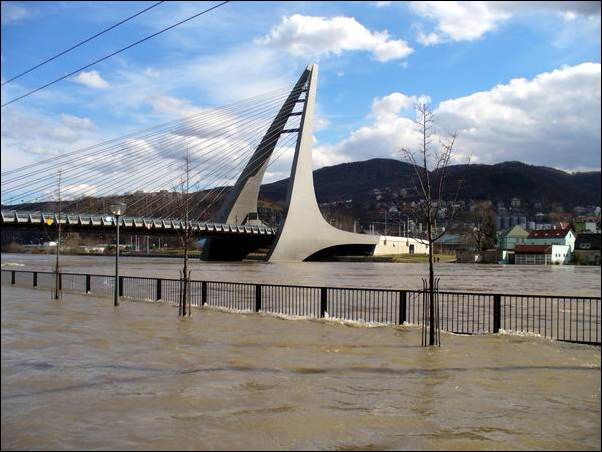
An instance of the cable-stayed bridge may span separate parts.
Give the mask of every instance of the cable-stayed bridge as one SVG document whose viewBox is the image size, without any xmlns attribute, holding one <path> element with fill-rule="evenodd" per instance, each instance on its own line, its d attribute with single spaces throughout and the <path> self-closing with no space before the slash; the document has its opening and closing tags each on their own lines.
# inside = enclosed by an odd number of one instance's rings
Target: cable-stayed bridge
<svg viewBox="0 0 602 452">
<path fill-rule="evenodd" d="M 89 232 L 116 228 L 113 218 L 107 215 L 107 201 L 135 196 L 127 206 L 127 215 L 120 218 L 120 228 L 172 235 L 188 229 L 194 235 L 207 238 L 203 252 L 206 260 L 240 260 L 257 248 L 269 246 L 269 261 L 303 261 L 345 254 L 371 254 L 378 241 L 378 236 L 351 233 L 334 228 L 323 218 L 316 201 L 312 169 L 312 137 L 319 68 L 314 63 L 305 70 L 292 88 L 279 90 L 219 108 L 196 111 L 182 119 L 82 149 L 53 156 L 37 162 L 2 172 L 2 227 L 22 228 L 31 227 L 50 228 L 59 223 L 72 230 Z M 258 213 L 259 189 L 264 176 L 272 171 L 279 174 L 283 156 L 291 160 L 290 182 L 282 220 L 278 225 L 264 225 Z M 31 206 L 54 206 L 52 213 L 31 210 Z"/>
</svg>

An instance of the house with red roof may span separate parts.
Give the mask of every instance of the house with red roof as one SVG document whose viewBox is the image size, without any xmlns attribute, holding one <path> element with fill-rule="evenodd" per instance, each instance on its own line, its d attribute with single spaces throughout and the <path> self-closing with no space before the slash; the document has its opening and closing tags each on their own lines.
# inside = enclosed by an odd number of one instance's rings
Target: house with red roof
<svg viewBox="0 0 602 452">
<path fill-rule="evenodd" d="M 517 265 L 547 265 L 554 264 L 558 265 L 570 263 L 571 255 L 568 245 L 532 245 L 520 244 L 515 246 L 514 255 L 514 263 Z"/>
<path fill-rule="evenodd" d="M 570 226 L 560 229 L 538 230 L 531 231 L 524 243 L 527 245 L 561 245 L 568 246 L 571 254 L 574 250 L 575 246 L 576 237 Z"/>
<path fill-rule="evenodd" d="M 566 226 L 560 229 L 540 230 L 531 231 L 523 244 L 516 245 L 515 250 L 515 264 L 524 265 L 534 264 L 538 265 L 555 264 L 569 264 L 574 250 L 576 237 L 570 226 Z"/>
</svg>

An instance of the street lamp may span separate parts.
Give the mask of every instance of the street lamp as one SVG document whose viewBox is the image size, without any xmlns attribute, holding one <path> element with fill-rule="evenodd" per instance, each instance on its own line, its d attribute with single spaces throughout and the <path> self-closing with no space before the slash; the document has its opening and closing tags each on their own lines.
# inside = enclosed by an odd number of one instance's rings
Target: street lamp
<svg viewBox="0 0 602 452">
<path fill-rule="evenodd" d="M 114 304 L 114 306 L 119 306 L 119 274 L 118 270 L 119 266 L 119 229 L 120 223 L 119 218 L 124 212 L 126 207 L 125 203 L 117 201 L 111 204 L 111 213 L 115 216 L 116 230 L 116 241 L 115 264 Z"/>
</svg>

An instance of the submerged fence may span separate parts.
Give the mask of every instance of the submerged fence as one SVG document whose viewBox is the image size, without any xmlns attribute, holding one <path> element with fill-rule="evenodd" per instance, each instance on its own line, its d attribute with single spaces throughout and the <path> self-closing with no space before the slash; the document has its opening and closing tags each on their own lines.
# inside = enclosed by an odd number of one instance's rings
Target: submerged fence
<svg viewBox="0 0 602 452">
<path fill-rule="evenodd" d="M 191 306 L 207 306 L 246 312 L 266 312 L 295 317 L 323 318 L 327 317 L 350 321 L 384 324 L 421 324 L 423 320 L 423 290 L 409 290 L 317 287 L 289 285 L 202 281 L 189 281 Z M 519 295 L 438 291 L 439 325 L 442 331 L 464 334 L 488 334 L 502 331 L 535 334 L 557 340 L 593 344 L 601 344 L 601 297 L 584 297 L 533 295 Z M 119 296 L 134 301 L 164 302 L 178 304 L 182 281 L 175 279 L 120 276 Z M 58 281 L 63 291 L 109 297 L 113 295 L 115 280 L 113 276 L 62 272 Z M 43 288 L 54 288 L 56 274 L 49 272 L 2 270 L 1 278 L 2 284 Z"/>
</svg>

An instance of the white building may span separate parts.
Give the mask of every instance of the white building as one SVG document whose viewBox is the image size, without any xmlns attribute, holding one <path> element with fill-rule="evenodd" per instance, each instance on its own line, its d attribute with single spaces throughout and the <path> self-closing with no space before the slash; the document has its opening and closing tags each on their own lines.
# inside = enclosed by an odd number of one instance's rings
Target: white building
<svg viewBox="0 0 602 452">
<path fill-rule="evenodd" d="M 569 245 L 517 245 L 515 248 L 515 265 L 545 265 L 554 264 L 561 265 L 570 263 L 571 259 L 571 250 Z"/>
<path fill-rule="evenodd" d="M 405 254 L 428 254 L 428 243 L 412 238 L 393 236 L 380 236 L 379 241 L 375 248 L 374 253 L 375 256 L 382 255 Z"/>
<path fill-rule="evenodd" d="M 563 229 L 539 230 L 531 231 L 524 243 L 528 245 L 564 245 L 569 246 L 571 254 L 574 250 L 576 236 L 570 228 L 565 228 Z"/>
</svg>

